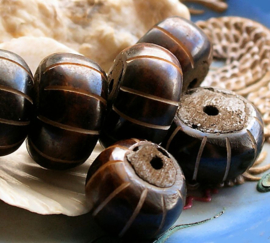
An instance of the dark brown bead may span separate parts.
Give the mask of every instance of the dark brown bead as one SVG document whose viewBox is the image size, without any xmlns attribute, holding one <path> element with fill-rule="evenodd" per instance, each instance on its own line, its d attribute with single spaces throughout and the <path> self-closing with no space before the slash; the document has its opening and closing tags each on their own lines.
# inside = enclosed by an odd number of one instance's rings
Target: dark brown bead
<svg viewBox="0 0 270 243">
<path fill-rule="evenodd" d="M 36 162 L 45 167 L 55 169 L 65 169 L 74 167 L 82 163 L 88 158 L 96 144 L 102 125 L 106 109 L 107 89 L 108 88 L 106 75 L 97 64 L 85 57 L 73 54 L 53 54 L 42 61 L 37 70 L 35 76 L 35 93 L 36 117 L 34 121 L 28 139 L 27 146 L 30 154 Z"/>
<path fill-rule="evenodd" d="M 145 34 L 137 43 L 153 43 L 164 47 L 173 53 L 178 59 L 181 65 L 183 72 L 183 93 L 189 88 L 193 88 L 199 86 L 204 79 L 208 72 L 210 65 L 212 61 L 212 45 L 205 33 L 197 26 L 192 22 L 186 19 L 179 17 L 171 17 L 162 21 L 156 25 Z"/>
<path fill-rule="evenodd" d="M 134 139 L 121 141 L 107 148 L 98 156 L 89 169 L 86 181 L 86 198 L 91 212 L 96 221 L 106 230 L 121 237 L 142 238 L 154 238 L 161 234 L 165 231 L 177 220 L 181 213 L 185 202 L 186 194 L 186 189 L 185 180 L 181 170 L 175 159 L 163 148 L 151 142 Z"/>
<path fill-rule="evenodd" d="M 176 159 L 183 170 L 188 181 L 194 181 L 207 184 L 220 184 L 227 180 L 233 179 L 245 172 L 248 168 L 252 166 L 260 153 L 264 142 L 263 130 L 264 128 L 261 116 L 257 109 L 248 101 L 244 98 L 232 92 L 210 88 L 198 88 L 190 90 L 182 97 L 177 115 L 166 139 L 163 145 Z"/>
<path fill-rule="evenodd" d="M 110 72 L 108 77 L 109 81 L 109 100 L 110 110 L 107 115 L 104 128 L 101 135 L 101 142 L 106 147 L 120 140 L 135 137 L 149 140 L 156 143 L 160 143 L 166 135 L 178 107 L 182 88 L 182 72 L 177 59 L 168 50 L 153 44 L 138 44 L 124 50 L 118 55 Z"/>
<path fill-rule="evenodd" d="M 18 149 L 23 142 L 27 135 L 33 111 L 33 106 L 32 91 L 34 82 L 33 81 L 33 77 L 31 71 L 25 61 L 21 57 L 14 53 L 4 50 L 0 50 L 0 156 L 6 155 L 11 153 Z"/>
</svg>

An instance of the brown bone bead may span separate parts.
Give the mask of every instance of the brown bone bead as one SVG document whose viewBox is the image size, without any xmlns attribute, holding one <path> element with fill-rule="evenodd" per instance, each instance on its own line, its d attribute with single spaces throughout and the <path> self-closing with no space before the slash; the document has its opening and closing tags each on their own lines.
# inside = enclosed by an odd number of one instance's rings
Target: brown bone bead
<svg viewBox="0 0 270 243">
<path fill-rule="evenodd" d="M 193 181 L 206 184 L 218 184 L 223 183 L 228 180 L 232 180 L 244 173 L 247 169 L 253 165 L 260 153 L 264 142 L 262 117 L 258 111 L 251 103 L 241 96 L 229 91 L 205 87 L 199 88 L 191 89 L 182 97 L 178 111 L 173 124 L 163 145 L 176 159 L 183 170 L 188 181 Z"/>
<path fill-rule="evenodd" d="M 193 88 L 199 86 L 206 76 L 208 72 L 210 65 L 212 61 L 212 45 L 205 33 L 197 26 L 190 21 L 180 17 L 171 17 L 162 21 L 156 25 L 145 34 L 137 43 L 153 43 L 162 46 L 172 52 L 178 59 L 181 65 L 183 72 L 183 93 L 189 88 Z"/>
<path fill-rule="evenodd" d="M 151 142 L 133 139 L 120 141 L 104 150 L 96 159 L 91 166 L 88 172 L 85 191 L 88 204 L 91 212 L 95 220 L 106 230 L 121 237 L 142 238 L 154 238 L 161 234 L 165 231 L 177 220 L 181 213 L 185 202 L 186 194 L 186 186 L 184 177 L 180 168 L 175 159 L 163 148 Z"/>
<path fill-rule="evenodd" d="M 144 43 L 135 45 L 124 50 L 118 55 L 110 72 L 108 77 L 109 81 L 109 98 L 108 102 L 110 107 L 100 139 L 102 143 L 106 147 L 122 139 L 127 139 L 133 137 L 146 139 L 156 143 L 160 143 L 166 135 L 178 107 L 182 88 L 182 71 L 178 61 L 174 55 L 164 48 L 153 44 Z"/>
<path fill-rule="evenodd" d="M 106 74 L 102 71 L 98 65 L 87 58 L 79 55 L 63 53 L 64 54 L 54 54 L 44 59 L 39 66 L 35 75 L 35 93 L 36 117 L 31 128 L 27 145 L 29 153 L 36 162 L 45 167 L 53 169 L 65 169 L 74 167 L 82 163 L 88 158 L 95 146 L 100 132 L 106 107 L 107 91 L 107 81 Z"/>
<path fill-rule="evenodd" d="M 11 153 L 18 149 L 21 144 L 22 144 L 28 133 L 30 122 L 32 117 L 33 109 L 32 91 L 34 82 L 33 81 L 33 77 L 31 71 L 25 61 L 21 57 L 14 53 L 4 50 L 0 50 L 0 156 L 6 155 Z"/>
</svg>

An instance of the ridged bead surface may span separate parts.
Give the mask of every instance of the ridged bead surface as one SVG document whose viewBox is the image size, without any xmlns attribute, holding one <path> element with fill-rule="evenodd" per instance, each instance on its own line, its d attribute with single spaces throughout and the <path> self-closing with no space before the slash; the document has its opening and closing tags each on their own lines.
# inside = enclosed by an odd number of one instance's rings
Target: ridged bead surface
<svg viewBox="0 0 270 243">
<path fill-rule="evenodd" d="M 23 142 L 28 133 L 29 127 L 33 113 L 33 101 L 32 97 L 33 85 L 34 85 L 32 73 L 25 61 L 21 57 L 14 53 L 0 49 L 0 156 L 9 154 L 15 151 Z"/>
<path fill-rule="evenodd" d="M 251 103 L 241 96 L 229 91 L 210 88 L 198 88 L 190 90 L 182 97 L 178 111 L 173 124 L 163 145 L 176 159 L 183 170 L 188 181 L 194 181 L 209 184 L 217 184 L 222 183 L 227 180 L 233 179 L 245 172 L 248 168 L 252 166 L 260 153 L 264 142 L 263 129 L 263 122 L 260 113 Z"/>
<path fill-rule="evenodd" d="M 86 181 L 86 198 L 92 214 L 96 221 L 106 230 L 121 237 L 142 238 L 154 238 L 161 234 L 171 226 L 178 218 L 182 211 L 185 202 L 186 190 L 185 179 L 179 166 L 173 157 L 164 149 L 157 145 L 147 141 L 140 141 L 136 139 L 120 141 L 119 142 L 107 148 L 98 156 L 89 169 Z"/>
<path fill-rule="evenodd" d="M 96 144 L 102 125 L 107 103 L 107 80 L 106 75 L 97 64 L 85 57 L 73 54 L 53 54 L 42 61 L 37 70 L 35 76 L 35 93 L 36 115 L 28 140 L 28 150 L 36 162 L 45 167 L 55 169 L 67 169 L 78 165 L 82 163 L 88 158 Z"/>
<path fill-rule="evenodd" d="M 133 137 L 145 139 L 158 143 L 162 141 L 168 130 L 178 107 L 182 88 L 182 72 L 177 59 L 167 50 L 154 44 L 138 44 L 124 50 L 118 55 L 110 72 L 108 77 L 109 81 L 109 111 L 105 123 L 104 129 L 101 135 L 101 141 L 103 145 L 108 146 L 119 140 Z"/>
<path fill-rule="evenodd" d="M 156 25 L 145 34 L 137 43 L 153 43 L 161 46 L 167 49 L 173 53 L 178 59 L 181 65 L 183 72 L 183 93 L 189 88 L 193 88 L 199 86 L 206 76 L 208 72 L 210 65 L 212 61 L 212 45 L 209 39 L 203 31 L 197 26 L 192 22 L 186 19 L 179 17 L 169 17 Z"/>
</svg>

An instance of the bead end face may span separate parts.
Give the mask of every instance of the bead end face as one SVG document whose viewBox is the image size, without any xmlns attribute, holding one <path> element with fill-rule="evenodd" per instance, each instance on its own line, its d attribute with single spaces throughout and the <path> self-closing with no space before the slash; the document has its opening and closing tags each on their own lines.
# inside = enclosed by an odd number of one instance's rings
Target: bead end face
<svg viewBox="0 0 270 243">
<path fill-rule="evenodd" d="M 163 187 L 168 187 L 172 186 L 175 182 L 176 176 L 176 169 L 172 161 L 172 157 L 162 148 L 148 142 L 139 143 L 128 152 L 126 154 L 126 159 L 132 166 L 138 176 L 145 181 L 155 186 L 165 188 Z"/>
<path fill-rule="evenodd" d="M 233 132 L 240 131 L 245 128 L 247 121 L 248 111 L 248 107 L 245 101 L 234 94 L 226 92 L 218 91 L 211 88 L 199 88 L 194 90 L 188 91 L 186 95 L 182 99 L 181 105 L 179 109 L 178 115 L 181 120 L 188 126 L 192 128 L 196 129 L 202 132 L 213 133 L 217 133 L 224 134 Z"/>
</svg>

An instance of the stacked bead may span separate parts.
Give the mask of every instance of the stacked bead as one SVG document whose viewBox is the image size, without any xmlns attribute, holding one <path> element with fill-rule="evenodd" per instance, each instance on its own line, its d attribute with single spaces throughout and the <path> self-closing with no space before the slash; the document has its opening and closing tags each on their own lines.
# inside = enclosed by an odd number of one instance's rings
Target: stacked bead
<svg viewBox="0 0 270 243">
<path fill-rule="evenodd" d="M 18 149 L 25 139 L 28 133 L 30 124 L 33 114 L 33 99 L 32 95 L 34 82 L 31 71 L 25 61 L 19 56 L 14 53 L 0 49 L 0 63 L 1 61 L 0 70 L 0 157 L 11 153 Z"/>
<path fill-rule="evenodd" d="M 85 57 L 74 54 L 53 54 L 42 61 L 37 70 L 35 76 L 35 92 L 34 94 L 36 107 L 34 120 L 27 141 L 28 150 L 32 158 L 38 163 L 46 168 L 55 169 L 66 169 L 74 167 L 85 162 L 90 155 L 96 145 L 106 111 L 107 95 L 107 79 L 106 75 L 97 64 Z"/>
<path fill-rule="evenodd" d="M 86 197 L 89 204 L 89 209 L 100 225 L 112 228 L 116 234 L 122 237 L 132 237 L 154 238 L 161 234 L 175 222 L 182 211 L 186 195 L 185 175 L 189 182 L 199 182 L 207 185 L 221 183 L 228 179 L 233 179 L 242 173 L 254 163 L 263 146 L 263 123 L 260 115 L 254 106 L 242 97 L 230 92 L 209 88 L 192 88 L 200 85 L 207 73 L 212 59 L 212 46 L 207 37 L 195 24 L 178 17 L 171 17 L 157 24 L 133 46 L 125 49 L 117 56 L 107 78 L 105 72 L 95 63 L 83 56 L 65 53 L 48 56 L 40 64 L 33 78 L 30 69 L 22 58 L 8 51 L 0 50 L 0 139 L 0 156 L 14 152 L 23 142 L 27 135 L 27 148 L 30 155 L 37 163 L 46 168 L 60 170 L 73 168 L 85 162 L 92 152 L 99 138 L 106 149 L 99 155 L 90 168 L 86 180 Z M 162 144 L 168 151 L 158 145 Z"/>
</svg>

